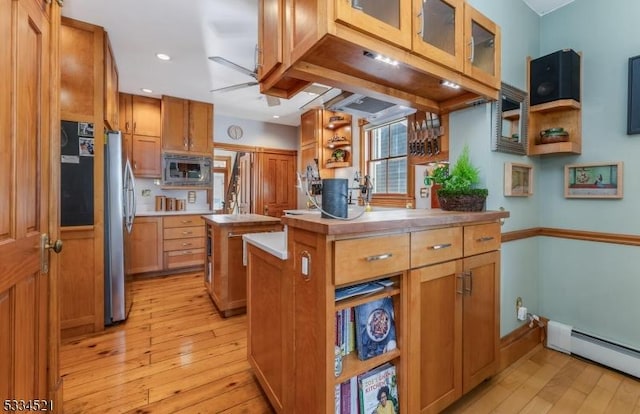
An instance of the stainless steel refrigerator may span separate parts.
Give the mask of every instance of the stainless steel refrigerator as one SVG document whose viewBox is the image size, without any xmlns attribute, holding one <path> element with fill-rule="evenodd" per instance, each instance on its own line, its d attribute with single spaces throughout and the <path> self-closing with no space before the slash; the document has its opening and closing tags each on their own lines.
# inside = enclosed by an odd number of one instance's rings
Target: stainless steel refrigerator
<svg viewBox="0 0 640 414">
<path fill-rule="evenodd" d="M 132 229 L 135 215 L 135 182 L 130 162 L 123 152 L 123 140 L 120 132 L 107 132 L 105 139 L 105 259 L 105 281 L 104 285 L 105 297 L 105 325 L 111 325 L 125 320 L 130 312 L 132 302 L 131 283 L 131 276 L 126 274 L 124 241 L 126 232 L 130 233 Z"/>
</svg>

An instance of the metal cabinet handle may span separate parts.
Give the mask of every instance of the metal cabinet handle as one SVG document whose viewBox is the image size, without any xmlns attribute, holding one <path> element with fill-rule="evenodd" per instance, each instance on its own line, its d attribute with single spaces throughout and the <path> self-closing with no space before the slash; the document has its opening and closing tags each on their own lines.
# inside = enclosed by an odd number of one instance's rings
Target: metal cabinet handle
<svg viewBox="0 0 640 414">
<path fill-rule="evenodd" d="M 442 243 L 444 244 L 439 244 L 427 247 L 427 249 L 432 250 L 438 250 L 451 247 L 453 245 L 450 243 Z"/>
<path fill-rule="evenodd" d="M 422 36 L 424 32 L 424 18 L 422 18 L 423 16 L 423 10 L 420 10 L 420 11 L 417 16 L 419 18 L 421 18 L 420 21 L 421 22 L 420 31 L 417 32 L 417 34 Z"/>
<path fill-rule="evenodd" d="M 187 139 L 185 136 L 183 139 L 183 145 L 186 149 L 188 147 L 187 140 Z"/>
<path fill-rule="evenodd" d="M 483 236 L 475 240 L 478 242 L 485 242 L 493 240 L 495 238 L 492 236 Z"/>
<path fill-rule="evenodd" d="M 392 253 L 379 254 L 381 255 L 369 256 L 364 259 L 369 262 L 388 259 L 392 257 Z"/>
<path fill-rule="evenodd" d="M 457 281 L 460 281 L 460 289 L 457 288 L 457 282 L 456 285 L 456 293 L 459 294 L 464 295 L 464 284 L 465 286 L 464 279 L 464 274 L 461 274 L 456 276 Z"/>
<path fill-rule="evenodd" d="M 186 243 L 182 243 L 182 245 L 183 247 L 190 246 L 193 244 L 189 242 L 184 242 Z"/>
<path fill-rule="evenodd" d="M 192 223 L 192 220 L 181 220 L 181 224 L 187 224 Z"/>
<path fill-rule="evenodd" d="M 468 277 L 469 282 L 469 286 L 467 287 L 463 279 L 463 290 L 464 292 L 469 294 L 470 296 L 472 293 L 473 283 L 472 272 L 470 271 L 468 272 L 463 272 L 462 275 L 464 278 Z"/>
<path fill-rule="evenodd" d="M 128 132 L 129 132 L 130 127 L 130 123 L 128 120 L 125 124 L 125 131 Z"/>
<path fill-rule="evenodd" d="M 185 235 L 190 235 L 194 232 L 190 231 L 183 231 L 182 234 Z"/>
<path fill-rule="evenodd" d="M 133 132 L 137 131 L 136 130 L 136 123 L 134 120 L 133 125 Z"/>
<path fill-rule="evenodd" d="M 469 60 L 472 64 L 474 62 L 475 52 L 475 45 L 474 40 L 472 35 L 469 43 L 470 47 L 470 53 Z"/>
<path fill-rule="evenodd" d="M 184 251 L 183 254 L 184 255 L 194 254 L 193 253 L 193 252 L 189 250 L 188 251 Z"/>
</svg>

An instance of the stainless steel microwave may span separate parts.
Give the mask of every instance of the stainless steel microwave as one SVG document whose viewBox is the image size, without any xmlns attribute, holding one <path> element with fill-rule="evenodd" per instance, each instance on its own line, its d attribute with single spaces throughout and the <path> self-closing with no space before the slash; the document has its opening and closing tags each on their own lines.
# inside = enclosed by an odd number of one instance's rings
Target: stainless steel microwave
<svg viewBox="0 0 640 414">
<path fill-rule="evenodd" d="M 162 162 L 163 169 L 162 184 L 166 186 L 211 186 L 211 180 L 212 158 L 204 156 L 195 156 L 167 153 L 163 153 Z"/>
</svg>

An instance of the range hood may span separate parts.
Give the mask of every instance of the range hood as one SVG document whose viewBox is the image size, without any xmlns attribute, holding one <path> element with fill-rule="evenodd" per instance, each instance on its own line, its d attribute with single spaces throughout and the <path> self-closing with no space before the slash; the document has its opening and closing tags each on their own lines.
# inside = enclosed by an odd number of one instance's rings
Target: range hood
<svg viewBox="0 0 640 414">
<path fill-rule="evenodd" d="M 401 105 L 396 104 L 359 94 L 344 91 L 325 103 L 325 108 L 337 112 L 346 112 L 367 120 L 371 126 L 378 125 L 411 115 L 416 112 L 416 109 Z"/>
</svg>

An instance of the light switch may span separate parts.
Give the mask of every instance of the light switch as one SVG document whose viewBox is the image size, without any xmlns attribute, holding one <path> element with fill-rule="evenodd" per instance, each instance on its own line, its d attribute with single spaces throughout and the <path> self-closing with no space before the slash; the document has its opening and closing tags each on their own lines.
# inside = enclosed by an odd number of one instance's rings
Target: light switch
<svg viewBox="0 0 640 414">
<path fill-rule="evenodd" d="M 309 258 L 304 256 L 300 259 L 302 259 L 301 264 L 301 271 L 303 275 L 308 275 L 309 273 Z"/>
</svg>

